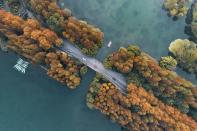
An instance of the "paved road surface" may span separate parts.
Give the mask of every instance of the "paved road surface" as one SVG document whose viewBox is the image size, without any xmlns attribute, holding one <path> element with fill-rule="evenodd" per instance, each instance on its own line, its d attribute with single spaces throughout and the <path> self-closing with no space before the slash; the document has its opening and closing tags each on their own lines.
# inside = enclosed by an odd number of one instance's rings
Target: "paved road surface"
<svg viewBox="0 0 197 131">
<path fill-rule="evenodd" d="M 126 89 L 127 85 L 126 82 L 125 77 L 124 77 L 120 74 L 118 73 L 105 68 L 104 67 L 102 63 L 96 59 L 85 55 L 81 53 L 81 51 L 76 47 L 71 44 L 65 40 L 64 43 L 64 45 L 59 49 L 61 50 L 68 53 L 70 55 L 82 62 L 84 64 L 88 66 L 88 67 L 102 75 L 108 80 L 118 87 L 118 88 L 122 93 L 126 93 Z"/>
</svg>

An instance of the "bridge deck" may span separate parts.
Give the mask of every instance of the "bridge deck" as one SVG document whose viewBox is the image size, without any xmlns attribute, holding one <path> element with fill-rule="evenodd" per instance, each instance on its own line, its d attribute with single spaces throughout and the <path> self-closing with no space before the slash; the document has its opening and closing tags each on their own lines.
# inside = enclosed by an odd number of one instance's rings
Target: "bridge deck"
<svg viewBox="0 0 197 131">
<path fill-rule="evenodd" d="M 93 70 L 99 73 L 100 74 L 116 86 L 117 86 L 117 87 L 121 92 L 125 94 L 126 92 L 127 85 L 126 82 L 125 78 L 119 73 L 113 71 L 105 68 L 104 67 L 102 63 L 103 62 L 101 62 L 94 58 L 89 57 L 81 53 L 81 51 L 77 48 L 71 44 L 69 43 L 68 43 L 65 39 L 64 44 L 60 49 L 61 50 L 76 58 L 84 64 Z"/>
</svg>

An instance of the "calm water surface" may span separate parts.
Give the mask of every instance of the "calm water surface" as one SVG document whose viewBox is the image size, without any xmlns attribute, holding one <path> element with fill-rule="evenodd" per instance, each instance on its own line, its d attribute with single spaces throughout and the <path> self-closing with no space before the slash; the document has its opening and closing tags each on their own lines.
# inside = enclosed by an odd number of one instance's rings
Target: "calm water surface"
<svg viewBox="0 0 197 131">
<path fill-rule="evenodd" d="M 30 66 L 27 71 L 27 74 L 23 75 L 14 70 L 13 66 L 18 58 L 15 54 L 8 54 L 0 52 L 0 114 L 0 131 L 120 131 L 121 129 L 117 124 L 113 123 L 106 118 L 98 111 L 90 110 L 86 107 L 85 100 L 86 93 L 90 82 L 95 74 L 93 71 L 89 71 L 82 81 L 81 85 L 77 90 L 72 91 L 61 85 L 47 76 L 45 71 L 44 71 L 37 66 Z M 71 9 L 74 15 L 91 23 L 101 28 L 105 34 L 105 43 L 98 55 L 97 58 L 101 60 L 107 55 L 116 50 L 121 46 L 126 46 L 131 43 L 138 45 L 145 51 L 157 59 L 168 54 L 168 47 L 170 42 L 178 38 L 188 38 L 184 33 L 185 20 L 184 18 L 174 22 L 171 18 L 167 17 L 166 13 L 161 9 L 163 0 L 84 0 L 62 0 L 65 4 L 65 6 Z M 195 77 L 184 72 L 177 68 L 178 73 L 181 75 L 197 84 L 197 80 Z M 113 43 L 111 48 L 106 48 L 107 43 L 111 40 Z"/>
</svg>

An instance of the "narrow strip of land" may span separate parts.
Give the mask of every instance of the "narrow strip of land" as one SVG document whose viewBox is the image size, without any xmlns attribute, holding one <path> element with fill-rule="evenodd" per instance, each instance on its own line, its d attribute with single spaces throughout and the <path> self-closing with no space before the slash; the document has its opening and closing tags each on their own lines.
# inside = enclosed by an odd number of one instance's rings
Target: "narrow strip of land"
<svg viewBox="0 0 197 131">
<path fill-rule="evenodd" d="M 76 47 L 72 44 L 65 40 L 64 39 L 64 43 L 62 47 L 58 49 L 60 50 L 67 53 L 74 58 L 75 58 L 93 70 L 97 72 L 103 76 L 104 78 L 108 80 L 116 86 L 121 92 L 125 94 L 127 86 L 125 76 L 124 78 L 121 74 L 108 69 L 106 69 L 100 61 L 96 59 L 85 55 Z M 29 18 L 34 18 L 34 15 L 27 9 L 24 1 L 22 0 L 20 0 L 21 6 L 20 13 L 19 15 L 21 16 L 28 15 Z M 10 8 L 6 6 L 6 3 L 4 7 L 7 10 Z"/>
</svg>

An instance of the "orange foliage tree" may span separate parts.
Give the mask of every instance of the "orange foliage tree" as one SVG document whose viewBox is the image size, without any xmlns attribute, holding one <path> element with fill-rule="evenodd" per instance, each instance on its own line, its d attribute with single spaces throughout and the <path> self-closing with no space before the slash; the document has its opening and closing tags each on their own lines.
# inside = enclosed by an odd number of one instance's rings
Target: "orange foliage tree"
<svg viewBox="0 0 197 131">
<path fill-rule="evenodd" d="M 66 10 L 61 10 L 54 1 L 50 0 L 41 0 L 43 1 L 37 0 L 26 0 L 29 5 L 33 11 L 34 11 L 38 14 L 43 17 L 43 19 L 48 26 L 52 29 L 59 33 L 60 33 L 67 39 L 71 42 L 76 44 L 81 48 L 83 52 L 89 55 L 96 55 L 96 54 L 102 43 L 104 35 L 103 34 L 99 29 L 91 25 L 87 24 L 87 22 L 79 20 L 73 16 L 72 16 L 70 11 Z"/>
<path fill-rule="evenodd" d="M 17 16 L 15 16 L 10 13 L 0 10 L 0 33 L 4 35 L 4 36 L 8 38 L 8 46 L 7 44 L 8 49 L 17 53 L 23 56 L 34 63 L 44 64 L 45 66 L 49 68 L 48 71 L 48 75 L 51 77 L 73 89 L 73 88 L 77 87 L 80 83 L 80 79 L 79 72 L 81 65 L 78 65 L 68 54 L 58 51 L 54 51 L 57 49 L 53 47 L 57 47 L 60 46 L 63 42 L 54 32 L 48 29 L 41 27 L 38 21 L 31 19 L 29 19 L 25 21 L 21 18 Z M 57 57 L 50 57 L 54 55 Z"/>
<path fill-rule="evenodd" d="M 193 112 L 197 112 L 197 89 L 195 85 L 194 85 L 190 82 L 179 76 L 174 72 L 160 67 L 156 61 L 151 57 L 147 54 L 143 52 L 138 48 L 134 46 L 130 46 L 126 48 L 120 48 L 119 52 L 114 52 L 113 54 L 109 56 L 107 60 L 107 64 L 113 68 L 111 69 L 116 69 L 121 72 L 126 74 L 128 78 L 134 80 L 131 82 L 135 81 L 141 85 L 147 90 L 151 92 L 153 92 L 154 95 L 165 103 L 173 106 L 185 113 L 191 114 Z M 129 62 L 129 68 L 125 65 Z M 136 74 L 131 76 L 130 75 L 130 74 Z M 196 117 L 193 114 L 194 118 Z"/>
<path fill-rule="evenodd" d="M 94 87 L 99 83 L 91 86 L 88 95 L 88 101 L 91 101 L 94 106 L 94 108 L 98 109 L 103 113 L 108 116 L 114 121 L 115 121 L 121 125 L 126 127 L 130 130 L 162 130 L 177 130 L 192 131 L 197 128 L 197 123 L 191 118 L 186 115 L 175 108 L 171 106 L 166 105 L 160 101 L 153 95 L 141 87 L 137 87 L 136 85 L 130 83 L 127 88 L 128 92 L 126 96 L 121 93 L 115 86 L 110 83 L 101 83 L 99 88 Z M 92 96 L 91 98 L 90 100 L 90 96 Z"/>
</svg>

